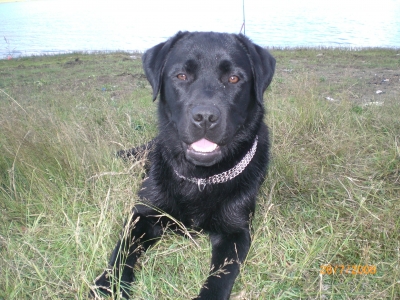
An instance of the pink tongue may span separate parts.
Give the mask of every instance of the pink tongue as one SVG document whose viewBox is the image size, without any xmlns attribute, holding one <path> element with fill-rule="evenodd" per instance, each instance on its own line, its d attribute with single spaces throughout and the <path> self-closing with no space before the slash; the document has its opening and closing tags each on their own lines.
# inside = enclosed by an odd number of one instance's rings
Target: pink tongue
<svg viewBox="0 0 400 300">
<path fill-rule="evenodd" d="M 194 150 L 198 152 L 211 152 L 217 148 L 217 144 L 211 142 L 203 138 L 203 139 L 200 140 L 190 145 L 190 147 Z"/>
</svg>

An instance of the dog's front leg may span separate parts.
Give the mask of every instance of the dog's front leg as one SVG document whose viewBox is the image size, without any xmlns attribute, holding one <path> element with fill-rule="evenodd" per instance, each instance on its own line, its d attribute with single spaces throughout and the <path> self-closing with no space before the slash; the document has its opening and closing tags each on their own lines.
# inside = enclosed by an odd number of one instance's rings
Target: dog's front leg
<svg viewBox="0 0 400 300">
<path fill-rule="evenodd" d="M 212 254 L 210 274 L 202 288 L 197 299 L 220 300 L 229 299 L 230 294 L 235 280 L 239 272 L 241 262 L 243 262 L 249 250 L 250 244 L 250 234 L 248 230 L 244 230 L 240 232 L 231 234 L 212 234 L 210 235 L 212 246 Z"/>
<path fill-rule="evenodd" d="M 119 293 L 124 298 L 129 299 L 129 294 L 126 289 L 135 278 L 133 269 L 136 262 L 140 255 L 156 242 L 159 239 L 163 232 L 161 226 L 155 223 L 153 218 L 147 216 L 139 213 L 133 213 L 132 218 L 128 221 L 122 234 L 122 238 L 118 242 L 111 255 L 108 269 L 103 272 L 95 281 L 95 291 L 92 290 L 90 294 L 93 298 L 99 291 L 102 295 L 109 296 L 113 296 L 117 298 L 116 294 Z"/>
</svg>

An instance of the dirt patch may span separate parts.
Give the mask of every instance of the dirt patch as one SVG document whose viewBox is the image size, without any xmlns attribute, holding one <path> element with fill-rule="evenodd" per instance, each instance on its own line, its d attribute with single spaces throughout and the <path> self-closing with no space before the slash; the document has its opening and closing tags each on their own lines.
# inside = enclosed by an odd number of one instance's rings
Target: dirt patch
<svg viewBox="0 0 400 300">
<path fill-rule="evenodd" d="M 358 102 L 365 104 L 371 102 L 381 102 L 392 101 L 396 99 L 400 99 L 400 71 L 383 68 L 366 69 L 347 67 L 334 67 L 328 72 L 325 70 L 315 70 L 316 75 L 320 78 L 321 83 L 326 83 L 334 89 L 331 90 L 332 96 L 340 93 L 347 92 L 349 99 Z"/>
<path fill-rule="evenodd" d="M 277 58 L 277 65 L 276 78 L 282 78 L 283 80 L 291 76 L 302 76 L 306 74 L 313 76 L 318 83 L 318 90 L 322 97 L 339 101 L 343 99 L 351 100 L 364 105 L 372 103 L 382 103 L 395 101 L 400 102 L 400 51 L 388 49 L 368 49 L 354 52 L 334 49 L 321 52 L 315 49 L 299 49 L 297 50 L 290 50 L 273 51 L 274 56 Z"/>
</svg>

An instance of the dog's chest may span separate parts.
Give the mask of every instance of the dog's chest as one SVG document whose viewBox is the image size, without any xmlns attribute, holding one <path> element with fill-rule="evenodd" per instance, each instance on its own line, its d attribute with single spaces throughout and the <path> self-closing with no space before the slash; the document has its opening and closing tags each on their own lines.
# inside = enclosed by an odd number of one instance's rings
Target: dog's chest
<svg viewBox="0 0 400 300">
<path fill-rule="evenodd" d="M 216 200 L 213 196 L 206 192 L 198 192 L 202 194 L 192 194 L 192 197 L 186 196 L 176 196 L 174 205 L 178 212 L 178 219 L 186 225 L 197 229 L 202 229 L 208 231 L 212 230 L 220 221 L 220 212 L 223 199 Z"/>
</svg>

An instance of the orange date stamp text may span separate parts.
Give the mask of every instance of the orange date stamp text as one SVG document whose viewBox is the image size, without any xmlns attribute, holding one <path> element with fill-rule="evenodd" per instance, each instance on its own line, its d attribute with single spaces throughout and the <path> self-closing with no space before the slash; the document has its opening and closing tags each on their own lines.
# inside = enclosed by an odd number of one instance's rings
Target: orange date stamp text
<svg viewBox="0 0 400 300">
<path fill-rule="evenodd" d="M 320 274 L 323 275 L 336 275 L 340 274 L 349 275 L 372 275 L 376 274 L 378 268 L 374 265 L 334 265 L 328 264 L 326 265 L 322 265 L 320 268 Z"/>
</svg>

